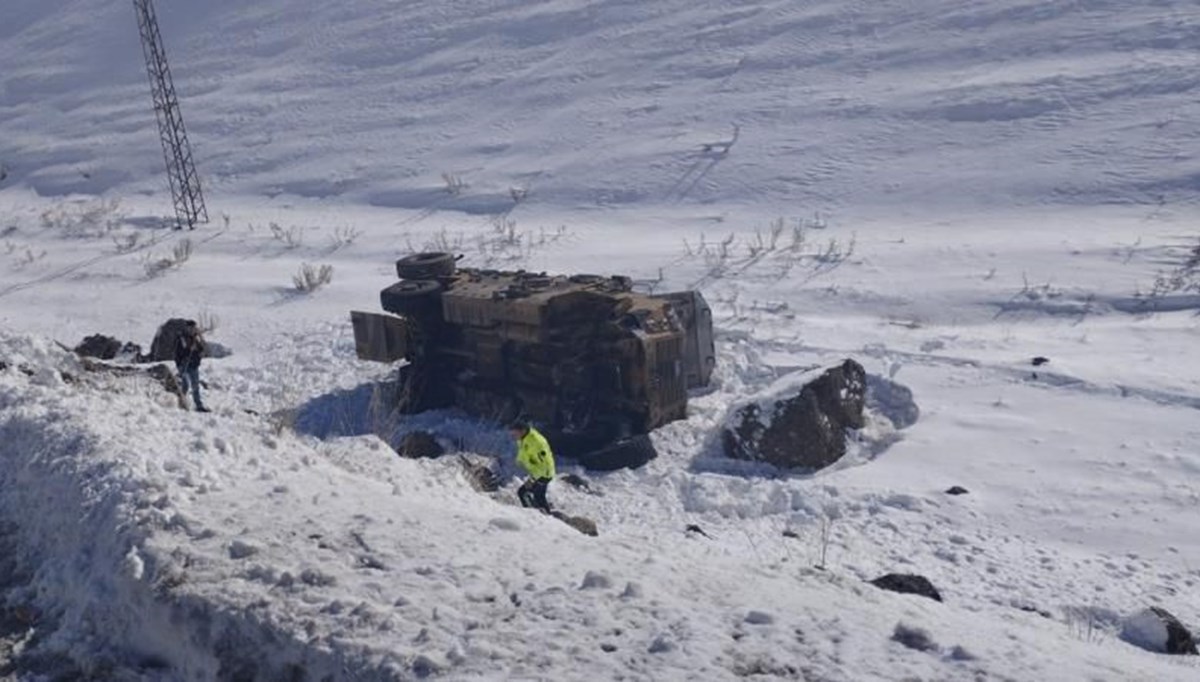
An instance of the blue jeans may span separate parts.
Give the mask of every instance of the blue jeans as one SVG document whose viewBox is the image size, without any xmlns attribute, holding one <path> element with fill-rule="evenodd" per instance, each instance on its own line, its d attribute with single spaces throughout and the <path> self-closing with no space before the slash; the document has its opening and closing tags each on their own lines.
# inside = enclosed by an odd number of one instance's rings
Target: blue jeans
<svg viewBox="0 0 1200 682">
<path fill-rule="evenodd" d="M 189 385 L 192 396 L 194 408 L 200 411 L 204 409 L 200 394 L 200 388 L 199 371 L 198 367 L 180 369 L 179 374 L 179 378 L 181 390 L 185 394 L 189 392 Z"/>
</svg>

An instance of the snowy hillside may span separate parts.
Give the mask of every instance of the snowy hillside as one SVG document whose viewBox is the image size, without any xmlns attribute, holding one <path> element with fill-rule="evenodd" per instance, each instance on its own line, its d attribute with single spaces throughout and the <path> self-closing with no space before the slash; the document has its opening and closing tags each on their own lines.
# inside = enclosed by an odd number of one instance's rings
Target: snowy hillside
<svg viewBox="0 0 1200 682">
<path fill-rule="evenodd" d="M 876 1 L 542 1 L 156 2 L 214 222 L 190 234 L 160 229 L 170 205 L 132 10 L 125 1 L 7 0 L 0 7 L 0 489 L 0 677 L 123 679 L 441 679 L 1194 680 L 1200 662 L 1141 650 L 1141 610 L 1160 605 L 1200 632 L 1200 369 L 1194 360 L 1200 293 L 1152 290 L 1196 243 L 1200 201 L 1200 11 L 1193 2 Z M 505 435 L 450 411 L 379 427 L 373 399 L 389 368 L 356 360 L 347 311 L 374 309 L 400 255 L 422 249 L 455 250 L 476 266 L 630 274 L 643 289 L 700 288 L 715 308 L 719 362 L 713 387 L 692 396 L 689 417 L 652 434 L 661 456 L 641 470 L 588 476 L 596 496 L 556 482 L 554 503 L 598 522 L 596 539 L 511 505 L 517 481 Z M 881 415 L 832 469 L 806 476 L 728 462 L 714 441 L 729 408 L 847 357 L 913 391 L 920 419 L 898 431 Z M 97 331 L 144 344 L 172 316 L 202 318 L 233 355 L 204 364 L 212 415 L 180 411 L 149 378 L 91 372 L 62 349 Z M 506 486 L 494 497 L 473 491 L 456 459 L 402 461 L 380 437 L 435 427 L 472 457 L 500 457 Z M 945 603 L 880 591 L 865 582 L 890 571 L 928 576 Z M 291 284 L 302 264 L 333 266 L 333 282 L 307 295 Z"/>
<path fill-rule="evenodd" d="M 462 177 L 475 191 L 446 207 L 486 213 L 507 202 L 509 186 L 531 187 L 531 199 L 573 209 L 655 205 L 776 205 L 797 211 L 872 206 L 903 210 L 934 205 L 1146 203 L 1192 198 L 1200 172 L 1196 156 L 1200 41 L 1195 4 L 1186 0 L 1132 3 L 1119 0 L 966 2 L 959 0 L 812 2 L 502 0 L 426 3 L 401 1 L 205 3 L 165 0 L 157 4 L 186 115 L 208 183 L 222 193 L 349 199 L 382 207 L 429 209 L 447 172 Z M 6 0 L 0 36 L 0 154 L 16 179 L 47 195 L 71 191 L 158 191 L 161 182 L 136 29 L 128 4 L 103 0 Z M 729 138 L 740 125 L 736 154 L 718 160 L 696 154 L 700 144 Z"/>
</svg>

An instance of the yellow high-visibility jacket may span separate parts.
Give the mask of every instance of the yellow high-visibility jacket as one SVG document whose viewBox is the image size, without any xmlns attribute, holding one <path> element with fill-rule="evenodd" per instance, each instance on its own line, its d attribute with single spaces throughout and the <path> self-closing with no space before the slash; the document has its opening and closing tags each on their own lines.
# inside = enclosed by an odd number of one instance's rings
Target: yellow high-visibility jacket
<svg viewBox="0 0 1200 682">
<path fill-rule="evenodd" d="M 517 463 L 534 479 L 553 479 L 556 474 L 555 462 L 550 446 L 544 436 L 535 429 L 531 427 L 523 438 L 518 443 Z"/>
</svg>

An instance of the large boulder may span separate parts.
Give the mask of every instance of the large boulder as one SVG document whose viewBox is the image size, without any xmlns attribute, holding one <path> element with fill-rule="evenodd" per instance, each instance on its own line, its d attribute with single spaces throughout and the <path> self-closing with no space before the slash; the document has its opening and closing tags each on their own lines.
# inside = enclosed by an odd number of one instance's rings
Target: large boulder
<svg viewBox="0 0 1200 682">
<path fill-rule="evenodd" d="M 913 594 L 929 598 L 941 603 L 942 597 L 938 591 L 927 578 L 919 575 L 909 574 L 888 574 L 871 581 L 872 585 L 885 590 L 903 594 Z"/>
<path fill-rule="evenodd" d="M 172 318 L 160 326 L 152 342 L 149 354 L 145 357 L 148 362 L 156 362 L 173 361 L 177 339 L 187 328 L 190 321 L 182 318 Z"/>
<path fill-rule="evenodd" d="M 863 413 L 867 391 L 867 377 L 862 365 L 848 358 L 839 366 L 827 370 L 789 397 L 779 397 L 748 404 L 736 410 L 723 432 L 723 442 L 726 455 L 734 458 L 768 462 L 782 468 L 820 469 L 834 463 L 846 453 L 846 430 L 864 427 Z"/>
<path fill-rule="evenodd" d="M 1198 655 L 1197 646 L 1191 634 L 1179 620 L 1169 612 L 1159 607 L 1150 607 L 1126 619 L 1122 624 L 1121 637 L 1124 641 L 1152 652 L 1179 655 Z"/>
</svg>

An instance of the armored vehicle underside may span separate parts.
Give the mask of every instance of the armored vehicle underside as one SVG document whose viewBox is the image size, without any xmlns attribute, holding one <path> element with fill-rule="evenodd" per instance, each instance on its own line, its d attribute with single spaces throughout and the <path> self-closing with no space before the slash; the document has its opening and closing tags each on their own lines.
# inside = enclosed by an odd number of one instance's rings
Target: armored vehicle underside
<svg viewBox="0 0 1200 682">
<path fill-rule="evenodd" d="M 503 422 L 519 417 L 531 420 L 547 433 L 559 453 L 575 457 L 686 416 L 687 389 L 707 385 L 714 364 L 710 311 L 698 291 L 656 296 L 634 292 L 627 277 L 565 276 L 455 268 L 449 254 L 416 254 L 396 264 L 402 280 L 381 292 L 382 307 L 392 315 L 352 312 L 359 357 L 388 362 L 407 360 L 399 371 L 397 407 L 406 413 L 455 406 L 481 418 Z"/>
</svg>

